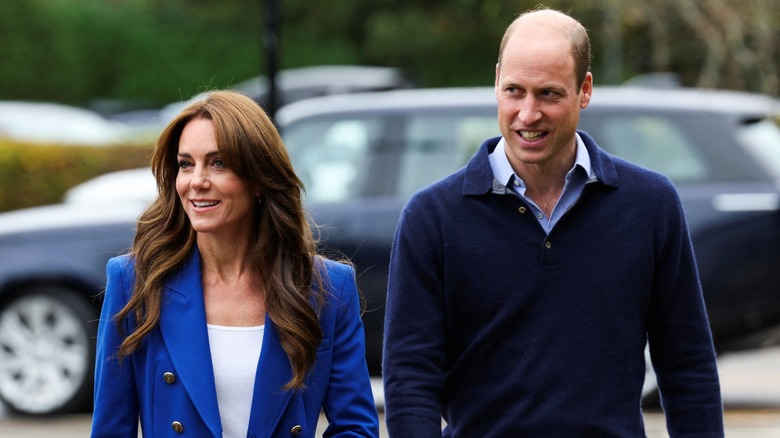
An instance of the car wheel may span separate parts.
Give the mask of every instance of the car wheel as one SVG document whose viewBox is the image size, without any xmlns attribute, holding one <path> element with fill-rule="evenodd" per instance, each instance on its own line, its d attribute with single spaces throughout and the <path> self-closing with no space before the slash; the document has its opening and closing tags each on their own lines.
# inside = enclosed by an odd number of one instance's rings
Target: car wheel
<svg viewBox="0 0 780 438">
<path fill-rule="evenodd" d="M 91 401 L 94 364 L 94 339 L 96 335 L 96 312 L 84 297 L 66 288 L 54 286 L 29 289 L 17 294 L 0 309 L 0 399 L 12 412 L 30 415 L 44 415 L 78 411 L 88 408 Z"/>
</svg>

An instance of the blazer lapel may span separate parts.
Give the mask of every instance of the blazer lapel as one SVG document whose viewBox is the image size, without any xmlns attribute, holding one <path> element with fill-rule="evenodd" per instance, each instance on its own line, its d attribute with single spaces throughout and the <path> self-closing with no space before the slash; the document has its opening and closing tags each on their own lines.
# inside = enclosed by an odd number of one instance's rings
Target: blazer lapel
<svg viewBox="0 0 780 438">
<path fill-rule="evenodd" d="M 250 415 L 249 429 L 250 435 L 271 437 L 294 391 L 284 390 L 283 386 L 292 378 L 292 370 L 287 356 L 280 343 L 276 329 L 268 316 L 266 316 L 263 343 L 255 380 L 252 407 Z"/>
<path fill-rule="evenodd" d="M 221 436 L 221 423 L 219 415 L 213 369 L 209 344 L 202 287 L 200 257 L 196 246 L 188 263 L 175 275 L 167 283 L 164 293 L 159 326 L 166 346 L 179 379 L 187 392 L 198 413 L 215 436 Z"/>
</svg>

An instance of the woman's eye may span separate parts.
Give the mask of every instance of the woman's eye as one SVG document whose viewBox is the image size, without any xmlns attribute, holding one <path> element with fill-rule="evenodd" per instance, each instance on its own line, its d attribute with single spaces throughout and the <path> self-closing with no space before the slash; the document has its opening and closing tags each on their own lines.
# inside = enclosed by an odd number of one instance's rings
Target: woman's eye
<svg viewBox="0 0 780 438">
<path fill-rule="evenodd" d="M 213 162 L 214 167 L 225 168 L 226 166 L 222 159 L 215 159 Z"/>
<path fill-rule="evenodd" d="M 178 163 L 178 167 L 181 168 L 186 168 L 191 166 L 191 164 L 189 161 L 181 160 Z"/>
</svg>

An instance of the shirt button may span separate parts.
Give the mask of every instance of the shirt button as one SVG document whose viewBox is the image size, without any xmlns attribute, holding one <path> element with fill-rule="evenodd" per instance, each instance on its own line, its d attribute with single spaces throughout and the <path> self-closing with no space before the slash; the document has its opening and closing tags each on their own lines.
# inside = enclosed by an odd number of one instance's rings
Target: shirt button
<svg viewBox="0 0 780 438">
<path fill-rule="evenodd" d="M 166 383 L 171 384 L 175 383 L 176 379 L 173 373 L 171 372 L 166 372 L 163 374 L 163 378 Z"/>
<path fill-rule="evenodd" d="M 536 214 L 538 215 L 536 215 L 538 219 L 542 219 L 543 218 L 543 214 L 540 212 L 538 213 Z"/>
<path fill-rule="evenodd" d="M 520 206 L 518 209 L 519 213 L 524 214 L 526 211 L 526 207 L 524 206 Z"/>
<path fill-rule="evenodd" d="M 550 241 L 546 241 L 544 245 L 546 249 L 550 249 L 551 247 L 551 243 Z"/>
<path fill-rule="evenodd" d="M 520 181 L 517 179 L 513 179 L 513 183 L 515 186 L 519 186 L 520 185 Z"/>
<path fill-rule="evenodd" d="M 179 434 L 183 433 L 184 429 L 183 425 L 179 422 L 178 421 L 174 421 L 172 424 L 172 428 L 175 432 Z"/>
</svg>

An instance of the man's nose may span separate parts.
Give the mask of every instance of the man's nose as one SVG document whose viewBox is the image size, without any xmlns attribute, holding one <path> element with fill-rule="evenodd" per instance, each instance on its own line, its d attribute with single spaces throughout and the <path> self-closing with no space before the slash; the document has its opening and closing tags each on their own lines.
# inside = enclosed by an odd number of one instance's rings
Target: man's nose
<svg viewBox="0 0 780 438">
<path fill-rule="evenodd" d="M 541 118 L 542 113 L 538 99 L 532 96 L 528 96 L 520 102 L 520 106 L 518 112 L 518 118 L 525 126 L 531 125 L 536 122 Z"/>
</svg>

